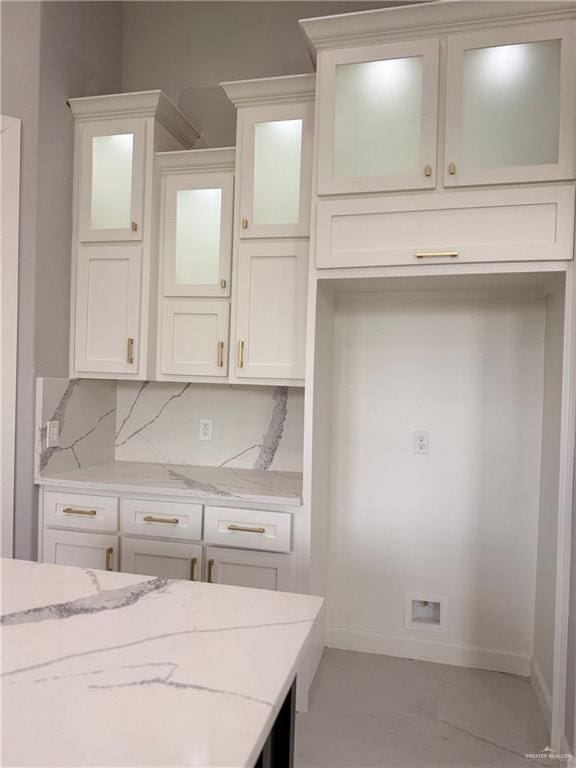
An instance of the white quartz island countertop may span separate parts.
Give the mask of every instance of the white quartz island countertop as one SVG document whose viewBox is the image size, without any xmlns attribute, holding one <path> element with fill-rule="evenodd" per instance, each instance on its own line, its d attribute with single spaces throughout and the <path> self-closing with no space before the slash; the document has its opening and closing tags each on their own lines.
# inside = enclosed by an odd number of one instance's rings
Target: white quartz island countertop
<svg viewBox="0 0 576 768">
<path fill-rule="evenodd" d="M 2 560 L 2 649 L 3 722 L 2 765 L 69 766 L 253 766 L 294 678 L 299 658 L 320 609 L 323 599 L 311 596 L 163 579 L 14 560 Z"/>
<path fill-rule="evenodd" d="M 112 462 L 41 476 L 38 480 L 39 484 L 52 486 L 91 488 L 97 490 L 124 491 L 143 493 L 166 493 L 201 499 L 250 501 L 259 503 L 298 506 L 302 504 L 302 477 L 301 473 L 266 470 L 256 470 L 219 467 L 161 464 L 125 461 Z"/>
</svg>

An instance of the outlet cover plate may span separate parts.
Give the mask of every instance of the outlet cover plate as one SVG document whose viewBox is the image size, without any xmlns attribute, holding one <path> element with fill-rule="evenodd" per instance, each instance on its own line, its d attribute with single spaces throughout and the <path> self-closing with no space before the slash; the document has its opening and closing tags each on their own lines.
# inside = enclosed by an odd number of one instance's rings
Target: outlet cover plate
<svg viewBox="0 0 576 768">
<path fill-rule="evenodd" d="M 212 419 L 200 419 L 199 424 L 199 441 L 210 441 L 212 438 L 212 426 L 213 424 Z"/>
</svg>

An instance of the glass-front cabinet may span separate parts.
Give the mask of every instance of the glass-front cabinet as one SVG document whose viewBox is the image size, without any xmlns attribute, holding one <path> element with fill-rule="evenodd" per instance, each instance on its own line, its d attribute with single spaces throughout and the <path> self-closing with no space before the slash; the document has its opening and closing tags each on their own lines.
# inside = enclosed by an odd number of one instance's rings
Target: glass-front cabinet
<svg viewBox="0 0 576 768">
<path fill-rule="evenodd" d="M 166 176 L 163 183 L 162 220 L 162 243 L 161 247 L 163 264 L 164 296 L 207 296 L 214 297 L 230 295 L 230 275 L 232 240 L 233 194 L 234 178 L 233 172 L 221 173 L 201 173 L 193 171 Z"/>
<path fill-rule="evenodd" d="M 88 124 L 82 128 L 79 170 L 80 174 L 79 237 L 81 242 L 142 240 L 144 163 L 144 123 L 119 120 Z"/>
<path fill-rule="evenodd" d="M 313 128 L 313 103 L 283 104 L 245 109 L 239 112 L 238 118 L 241 123 L 240 136 L 240 225 L 239 234 L 241 238 L 305 236 L 309 234 L 310 193 Z"/>
<path fill-rule="evenodd" d="M 549 23 L 455 35 L 448 38 L 446 130 L 444 181 L 446 186 L 566 179 L 574 178 L 574 93 L 573 78 L 576 60 L 574 26 L 572 22 Z"/>
<path fill-rule="evenodd" d="M 432 39 L 324 52 L 319 73 L 320 83 L 318 161 L 318 192 L 322 194 L 433 188 L 436 183 L 436 160 L 439 44 L 437 39 Z"/>
</svg>

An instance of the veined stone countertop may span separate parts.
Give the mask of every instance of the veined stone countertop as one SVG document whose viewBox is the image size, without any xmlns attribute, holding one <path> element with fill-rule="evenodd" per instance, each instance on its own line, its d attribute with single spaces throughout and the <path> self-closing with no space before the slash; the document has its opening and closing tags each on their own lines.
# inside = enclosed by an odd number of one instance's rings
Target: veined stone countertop
<svg viewBox="0 0 576 768">
<path fill-rule="evenodd" d="M 258 503 L 297 506 L 302 505 L 302 477 L 300 473 L 201 466 L 158 464 L 146 462 L 114 461 L 107 463 L 40 476 L 37 481 L 43 485 L 112 491 L 124 491 L 140 493 L 180 495 L 211 501 L 249 501 Z"/>
<path fill-rule="evenodd" d="M 293 680 L 302 650 L 323 603 L 319 597 L 141 576 L 2 559 L 3 732 L 2 763 L 8 765 L 77 766 L 253 766 Z"/>
</svg>

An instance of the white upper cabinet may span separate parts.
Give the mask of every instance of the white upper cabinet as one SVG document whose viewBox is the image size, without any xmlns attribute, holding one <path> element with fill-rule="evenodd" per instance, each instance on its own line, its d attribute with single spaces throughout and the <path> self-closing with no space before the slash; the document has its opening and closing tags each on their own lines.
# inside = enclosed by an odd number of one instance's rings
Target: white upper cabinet
<svg viewBox="0 0 576 768">
<path fill-rule="evenodd" d="M 80 130 L 79 227 L 79 238 L 81 242 L 138 240 L 142 239 L 144 175 L 145 127 L 142 121 L 126 120 L 113 121 L 87 125 Z"/>
<path fill-rule="evenodd" d="M 160 254 L 162 266 L 164 296 L 229 297 L 232 243 L 235 148 L 162 153 L 157 156 L 161 179 L 161 205 Z"/>
<path fill-rule="evenodd" d="M 128 244 L 119 247 L 93 245 L 81 247 L 78 252 L 77 265 L 75 323 L 75 369 L 78 374 L 99 373 L 131 374 L 137 372 L 139 334 L 141 279 L 141 248 L 137 245 Z"/>
<path fill-rule="evenodd" d="M 574 24 L 570 22 L 552 22 L 456 35 L 448 38 L 446 131 L 444 182 L 446 186 L 568 179 L 574 178 L 574 75 L 576 63 Z"/>
<path fill-rule="evenodd" d="M 436 163 L 439 44 L 437 38 L 333 51 L 324 54 L 319 72 L 318 193 L 322 194 L 426 188 L 434 188 L 436 181 Z"/>
<path fill-rule="evenodd" d="M 298 75 L 285 77 L 223 83 L 223 87 L 231 101 L 238 107 L 237 136 L 238 154 L 236 168 L 239 192 L 238 217 L 239 236 L 243 238 L 308 236 L 310 228 L 310 205 L 315 79 L 315 75 Z"/>
<path fill-rule="evenodd" d="M 236 323 L 236 376 L 241 379 L 252 378 L 287 380 L 304 378 L 304 359 L 306 316 L 308 256 L 308 245 L 307 241 L 282 239 L 275 241 L 241 242 L 238 253 Z"/>
<path fill-rule="evenodd" d="M 486 3 L 479 0 L 401 6 L 397 7 L 302 20 L 300 24 L 318 54 L 317 133 L 317 195 L 402 191 L 448 187 L 565 180 L 574 179 L 575 92 L 573 79 L 576 66 L 575 6 L 571 3 L 543 2 Z"/>
<path fill-rule="evenodd" d="M 160 90 L 70 99 L 69 104 L 75 120 L 75 167 L 73 200 L 72 299 L 70 373 L 72 377 L 147 379 L 153 375 L 153 346 L 149 328 L 155 326 L 156 273 L 158 192 L 155 183 L 157 151 L 190 148 L 200 135 Z"/>
</svg>

